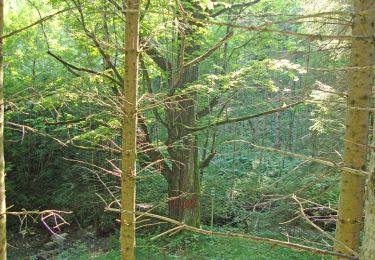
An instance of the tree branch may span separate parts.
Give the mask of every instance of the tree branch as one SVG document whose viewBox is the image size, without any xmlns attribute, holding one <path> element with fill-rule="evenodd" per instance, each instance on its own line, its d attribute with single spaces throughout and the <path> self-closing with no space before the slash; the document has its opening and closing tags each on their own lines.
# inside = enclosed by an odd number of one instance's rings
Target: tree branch
<svg viewBox="0 0 375 260">
<path fill-rule="evenodd" d="M 358 257 L 358 253 L 357 253 L 349 247 L 343 243 L 344 242 L 339 241 L 325 231 L 314 223 L 306 216 L 305 211 L 303 207 L 301 202 L 298 199 L 294 193 L 292 196 L 292 197 L 298 204 L 300 208 L 300 214 L 302 214 L 303 218 L 312 226 L 320 232 L 325 236 L 336 243 L 339 243 L 341 247 L 342 246 L 349 252 L 355 256 Z"/>
<path fill-rule="evenodd" d="M 226 36 L 217 43 L 203 54 L 200 56 L 189 62 L 184 65 L 184 68 L 185 70 L 198 63 L 199 63 L 207 58 L 214 52 L 230 39 L 234 34 L 233 32 L 229 32 Z"/>
<path fill-rule="evenodd" d="M 104 50 L 101 46 L 95 35 L 88 30 L 90 29 L 87 28 L 81 5 L 78 0 L 78 4 L 74 2 L 78 11 L 80 15 L 80 19 L 79 19 L 81 23 L 85 33 L 94 43 L 95 47 L 97 48 L 99 52 L 102 56 L 105 61 L 109 66 L 112 70 L 117 78 L 117 79 L 119 82 L 123 82 L 123 78 L 121 76 L 119 72 L 116 68 L 111 61 L 109 56 Z"/>
<path fill-rule="evenodd" d="M 46 125 L 60 125 L 73 124 L 78 123 L 84 121 L 86 121 L 91 116 L 87 116 L 85 117 L 69 120 L 64 121 L 50 122 L 46 121 L 45 124 Z"/>
<path fill-rule="evenodd" d="M 82 150 L 87 151 L 95 152 L 112 153 L 117 155 L 121 155 L 121 151 L 119 150 L 108 147 L 100 146 L 87 146 L 77 145 L 73 143 L 74 142 L 70 140 L 69 143 L 72 147 Z"/>
<path fill-rule="evenodd" d="M 105 77 L 117 85 L 121 87 L 122 87 L 122 83 L 110 76 L 105 73 L 92 70 L 87 68 L 79 67 L 76 66 L 67 62 L 57 55 L 48 50 L 48 52 L 47 53 L 53 57 L 61 63 L 66 67 L 74 70 L 79 71 L 85 72 Z M 119 91 L 116 87 L 115 93 L 119 95 Z"/>
<path fill-rule="evenodd" d="M 138 115 L 138 124 L 141 134 L 138 134 L 137 142 L 141 145 L 144 151 L 143 153 L 147 155 L 149 158 L 151 162 L 158 161 L 161 163 L 158 163 L 161 173 L 164 177 L 168 179 L 170 175 L 171 177 L 172 172 L 170 168 L 164 160 L 163 156 L 152 143 L 149 133 L 148 128 L 142 116 Z"/>
<path fill-rule="evenodd" d="M 74 8 L 67 8 L 62 10 L 61 10 L 55 13 L 44 17 L 31 24 L 16 30 L 9 33 L 0 38 L 1 39 L 5 39 L 17 34 L 35 26 L 53 18 L 58 15 L 64 13 L 73 9 Z"/>
<path fill-rule="evenodd" d="M 309 156 L 303 155 L 281 150 L 275 148 L 260 146 L 254 144 L 248 141 L 240 140 L 235 140 L 238 142 L 243 142 L 248 144 L 252 147 L 256 149 L 279 153 L 282 155 L 299 159 L 306 160 L 317 163 L 327 166 L 339 169 L 340 170 L 348 172 L 355 175 L 366 177 L 368 176 L 368 172 L 361 170 L 351 168 L 337 163 L 316 158 Z"/>
<path fill-rule="evenodd" d="M 209 102 L 208 106 L 207 106 L 197 113 L 196 118 L 197 116 L 197 120 L 198 120 L 204 116 L 210 113 L 211 110 L 212 112 L 213 107 L 217 105 L 219 101 L 219 97 L 218 95 L 216 96 Z"/>
<path fill-rule="evenodd" d="M 203 19 L 197 18 L 190 16 L 185 16 L 181 14 L 180 17 L 184 17 L 187 21 L 195 22 L 200 24 L 222 26 L 229 27 L 235 29 L 239 29 L 247 31 L 254 32 L 271 33 L 277 35 L 282 35 L 294 37 L 305 38 L 311 40 L 311 41 L 316 40 L 333 40 L 350 41 L 355 40 L 368 41 L 368 40 L 372 41 L 372 37 L 366 36 L 333 35 L 325 35 L 304 33 L 294 32 L 269 28 L 261 26 L 250 26 L 227 22 L 215 21 L 211 19 Z M 171 16 L 175 18 L 176 14 L 164 12 L 152 11 L 152 13 Z"/>
<path fill-rule="evenodd" d="M 27 130 L 34 133 L 38 134 L 42 136 L 47 137 L 55 141 L 59 144 L 65 147 L 67 147 L 67 144 L 66 144 L 60 140 L 46 133 L 41 132 L 36 129 L 29 126 L 23 125 L 22 125 L 15 123 L 7 121 L 6 124 L 19 128 L 21 129 L 18 131 L 22 131 L 23 137 L 24 137 L 27 132 Z"/>
<path fill-rule="evenodd" d="M 183 229 L 191 232 L 211 236 L 225 238 L 231 238 L 244 240 L 251 241 L 255 241 L 283 247 L 290 248 L 296 250 L 300 250 L 320 255 L 337 256 L 346 259 L 354 260 L 358 260 L 358 257 L 344 254 L 332 251 L 315 248 L 307 246 L 274 239 L 267 238 L 263 237 L 252 236 L 236 233 L 226 233 L 206 230 L 189 226 L 183 223 L 170 218 L 146 212 L 135 212 L 135 214 L 139 216 L 143 216 L 157 219 L 168 222 L 175 225 L 179 226 L 181 230 Z M 114 212 L 120 212 L 120 209 L 106 207 L 104 210 Z"/>
<path fill-rule="evenodd" d="M 171 66 L 171 65 L 161 54 L 156 48 L 151 46 L 147 45 L 144 50 L 147 55 L 164 71 L 166 72 L 170 72 L 172 67 Z"/>
<path fill-rule="evenodd" d="M 260 2 L 260 0 L 254 0 L 256 1 L 246 3 L 238 4 L 234 4 L 227 8 L 225 7 L 217 12 L 210 15 L 212 17 L 216 17 L 228 11 L 239 8 L 243 8 L 251 6 L 256 4 Z"/>
<path fill-rule="evenodd" d="M 149 93 L 151 94 L 153 93 L 151 80 L 149 75 L 148 72 L 146 65 L 144 61 L 143 55 L 140 54 L 139 57 L 140 65 L 142 69 L 142 74 L 146 85 Z M 167 128 L 168 128 L 168 124 L 164 121 L 159 113 L 158 114 L 157 108 L 153 108 L 152 110 L 154 115 L 160 122 L 162 124 Z"/>
<path fill-rule="evenodd" d="M 216 153 L 217 152 L 213 152 L 209 154 L 204 160 L 199 162 L 199 168 L 203 169 L 204 168 L 209 166 L 209 164 L 214 157 L 215 157 Z"/>
<path fill-rule="evenodd" d="M 116 9 L 122 13 L 124 12 L 124 11 L 123 7 L 118 4 L 115 0 L 108 0 L 108 2 L 112 4 Z"/>
<path fill-rule="evenodd" d="M 181 124 L 178 124 L 185 128 L 192 131 L 199 131 L 212 127 L 226 124 L 231 123 L 239 122 L 267 115 L 281 111 L 285 110 L 287 109 L 304 103 L 306 101 L 300 101 L 284 106 L 270 110 L 260 113 L 236 118 L 232 118 L 215 122 L 204 126 L 192 127 Z"/>
</svg>

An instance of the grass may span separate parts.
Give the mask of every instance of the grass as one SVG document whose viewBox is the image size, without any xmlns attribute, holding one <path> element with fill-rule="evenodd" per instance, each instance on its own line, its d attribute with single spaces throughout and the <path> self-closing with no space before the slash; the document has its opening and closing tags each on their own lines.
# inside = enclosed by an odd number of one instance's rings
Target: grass
<svg viewBox="0 0 375 260">
<path fill-rule="evenodd" d="M 197 234 L 185 233 L 171 237 L 165 237 L 154 241 L 150 241 L 150 235 L 139 236 L 137 243 L 137 248 L 136 257 L 140 260 L 165 260 L 174 259 L 191 260 L 195 259 L 204 260 L 263 260 L 268 260 L 272 259 L 283 260 L 306 260 L 331 259 L 329 258 L 311 254 L 306 252 L 298 252 L 287 248 L 277 247 L 262 243 L 233 239 L 211 237 Z M 63 253 L 57 258 L 58 260 L 73 259 L 82 260 L 86 259 L 109 260 L 116 260 L 120 258 L 120 254 L 118 250 L 118 243 L 113 244 L 113 249 L 107 252 L 90 252 L 85 245 L 81 243 L 77 243 L 76 245 Z M 262 234 L 268 236 L 273 235 L 277 237 L 277 234 Z"/>
</svg>

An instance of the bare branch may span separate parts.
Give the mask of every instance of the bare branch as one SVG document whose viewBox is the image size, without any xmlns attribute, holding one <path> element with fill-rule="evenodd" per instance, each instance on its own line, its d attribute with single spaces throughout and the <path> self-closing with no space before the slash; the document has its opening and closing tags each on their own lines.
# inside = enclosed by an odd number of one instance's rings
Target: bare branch
<svg viewBox="0 0 375 260">
<path fill-rule="evenodd" d="M 249 3 L 235 4 L 231 5 L 228 7 L 227 8 L 225 7 L 217 12 L 210 15 L 212 17 L 216 17 L 228 11 L 235 9 L 243 8 L 251 6 L 256 4 L 260 2 L 260 0 L 254 0 L 256 1 L 248 2 Z"/>
<path fill-rule="evenodd" d="M 234 140 L 237 142 L 243 142 L 248 144 L 254 148 L 256 149 L 269 151 L 271 152 L 275 152 L 285 156 L 292 157 L 304 160 L 308 160 L 312 162 L 318 163 L 323 165 L 331 167 L 336 168 L 355 175 L 367 177 L 368 176 L 368 172 L 361 170 L 355 169 L 345 166 L 339 164 L 334 162 L 323 160 L 318 158 L 314 158 L 310 156 L 303 155 L 281 150 L 275 148 L 260 146 L 254 144 L 248 141 L 240 140 Z"/>
<path fill-rule="evenodd" d="M 138 115 L 138 124 L 141 134 L 138 134 L 137 141 L 137 142 L 143 145 L 144 154 L 146 154 L 149 158 L 151 162 L 153 162 L 158 161 L 157 165 L 158 165 L 162 174 L 167 178 L 169 178 L 169 177 L 172 173 L 171 169 L 165 161 L 163 155 L 158 150 L 152 143 L 147 126 L 142 116 Z M 145 163 L 139 162 L 143 165 Z M 142 166 L 146 166 L 148 165 L 144 165 Z"/>
<path fill-rule="evenodd" d="M 112 77 L 103 72 L 96 71 L 91 69 L 80 67 L 78 67 L 62 59 L 62 58 L 48 50 L 48 52 L 47 53 L 53 57 L 65 66 L 65 67 L 78 71 L 86 72 L 92 74 L 102 76 L 108 79 L 117 85 L 121 87 L 122 87 L 122 85 L 121 81 L 118 81 Z M 119 95 L 119 91 L 116 87 L 115 93 Z"/>
<path fill-rule="evenodd" d="M 294 37 L 305 38 L 311 41 L 316 40 L 333 40 L 350 41 L 354 40 L 369 41 L 367 40 L 373 41 L 372 37 L 364 36 L 334 35 L 326 35 L 314 34 L 302 33 L 280 30 L 267 28 L 267 27 L 258 26 L 254 26 L 240 25 L 240 24 L 216 21 L 209 19 L 203 19 L 197 18 L 190 16 L 185 16 L 181 14 L 179 16 L 183 17 L 189 21 L 195 22 L 200 24 L 213 25 L 229 27 L 235 29 L 239 29 L 252 32 L 270 33 L 278 35 L 284 35 Z M 150 11 L 157 14 L 166 15 L 174 17 L 176 16 L 176 14 L 164 12 Z"/>
<path fill-rule="evenodd" d="M 23 136 L 26 134 L 27 130 L 31 132 L 33 132 L 42 136 L 50 138 L 58 143 L 63 146 L 67 147 L 67 144 L 66 144 L 60 140 L 46 133 L 41 132 L 36 129 L 29 126 L 19 124 L 7 121 L 6 124 L 19 128 L 20 128 L 20 131 L 22 131 Z"/>
<path fill-rule="evenodd" d="M 207 58 L 219 48 L 230 39 L 234 35 L 233 32 L 229 32 L 226 36 L 217 43 L 203 54 L 200 56 L 189 62 L 184 65 L 184 68 L 185 70 L 198 63 L 199 63 Z"/>
<path fill-rule="evenodd" d="M 86 121 L 91 116 L 85 116 L 87 117 L 83 117 L 75 119 L 63 121 L 51 122 L 46 121 L 45 124 L 46 125 L 60 125 L 73 124 L 78 123 L 84 121 Z"/>
<path fill-rule="evenodd" d="M 299 101 L 294 103 L 277 108 L 260 113 L 236 118 L 232 118 L 215 122 L 204 126 L 196 127 L 190 127 L 182 124 L 178 124 L 185 128 L 192 131 L 200 131 L 211 127 L 232 123 L 244 121 L 262 116 L 268 115 L 274 113 L 285 110 L 292 107 L 305 103 L 305 101 Z"/>
<path fill-rule="evenodd" d="M 96 34 L 91 33 L 89 29 L 87 28 L 81 5 L 78 0 L 78 3 L 75 3 L 77 9 L 80 15 L 80 18 L 78 19 L 81 23 L 84 31 L 87 36 L 88 37 L 92 40 L 95 46 L 99 52 L 102 56 L 108 66 L 111 68 L 119 82 L 123 82 L 123 79 L 117 69 L 111 61 L 109 56 L 101 46 L 95 35 Z"/>
<path fill-rule="evenodd" d="M 322 229 L 311 221 L 306 215 L 303 208 L 302 204 L 294 194 L 292 195 L 292 199 L 294 199 L 296 201 L 300 208 L 300 211 L 304 219 L 312 226 L 320 232 L 325 236 L 331 240 L 335 242 L 340 244 L 340 246 L 342 246 L 352 254 L 357 257 L 358 257 L 358 254 L 353 250 L 343 243 L 344 242 L 339 241 L 329 234 Z"/>
<path fill-rule="evenodd" d="M 189 226 L 183 223 L 170 218 L 150 213 L 142 212 L 135 212 L 136 215 L 142 215 L 146 217 L 149 217 L 168 222 L 176 225 L 180 227 L 179 229 L 173 227 L 173 230 L 186 230 L 195 233 L 211 236 L 225 238 L 231 238 L 244 240 L 251 241 L 255 241 L 288 248 L 305 251 L 320 255 L 337 256 L 346 259 L 354 260 L 358 260 L 359 258 L 355 256 L 352 256 L 340 253 L 307 246 L 274 239 L 267 238 L 263 237 L 252 236 L 236 233 L 226 233 L 211 231 L 206 230 Z M 114 212 L 120 212 L 120 209 L 106 207 L 104 210 Z"/>
<path fill-rule="evenodd" d="M 1 39 L 5 39 L 17 34 L 35 26 L 53 18 L 58 15 L 64 13 L 73 9 L 74 8 L 67 8 L 62 10 L 61 10 L 53 14 L 46 16 L 31 24 L 16 30 L 9 33 L 0 38 Z"/>
</svg>

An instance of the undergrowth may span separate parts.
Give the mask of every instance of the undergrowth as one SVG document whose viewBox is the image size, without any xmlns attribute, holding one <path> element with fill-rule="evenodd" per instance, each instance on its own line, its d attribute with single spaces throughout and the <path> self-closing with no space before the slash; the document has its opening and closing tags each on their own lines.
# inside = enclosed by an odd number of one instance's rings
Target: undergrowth
<svg viewBox="0 0 375 260">
<path fill-rule="evenodd" d="M 243 240 L 224 238 L 220 238 L 188 233 L 184 233 L 171 237 L 166 237 L 155 240 L 150 240 L 151 235 L 141 235 L 137 240 L 137 244 L 136 259 L 143 260 L 149 260 L 153 259 L 158 260 L 181 259 L 188 260 L 192 259 L 229 260 L 255 260 L 268 259 L 289 260 L 294 259 L 298 260 L 331 259 L 329 258 L 311 254 L 307 252 L 298 252 L 288 248 L 284 248 L 267 244 Z M 120 259 L 120 253 L 118 250 L 118 243 L 113 244 L 113 248 L 106 252 L 91 252 L 85 244 L 81 243 L 77 243 L 72 247 L 58 256 L 57 260 L 74 259 L 82 260 L 86 259 L 109 260 L 115 260 Z M 280 235 L 268 232 L 264 234 L 256 234 L 259 236 L 273 237 L 281 240 Z"/>
</svg>

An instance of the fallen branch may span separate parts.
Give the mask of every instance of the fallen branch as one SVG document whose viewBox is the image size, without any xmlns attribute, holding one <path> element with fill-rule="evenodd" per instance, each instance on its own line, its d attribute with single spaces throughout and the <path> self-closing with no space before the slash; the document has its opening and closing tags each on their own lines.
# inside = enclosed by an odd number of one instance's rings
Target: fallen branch
<svg viewBox="0 0 375 260">
<path fill-rule="evenodd" d="M 298 244 L 296 244 L 284 241 L 267 238 L 245 235 L 237 233 L 226 233 L 211 231 L 206 230 L 189 226 L 183 223 L 170 218 L 150 213 L 142 212 L 134 212 L 134 214 L 149 217 L 168 222 L 174 224 L 178 226 L 171 229 L 170 232 L 164 232 L 163 235 L 174 231 L 186 230 L 192 232 L 200 234 L 218 237 L 225 238 L 232 238 L 253 241 L 261 242 L 269 244 L 274 245 L 290 248 L 296 250 L 300 250 L 309 252 L 320 255 L 337 256 L 345 259 L 358 260 L 359 258 L 355 256 L 352 256 L 332 251 L 320 249 Z M 120 212 L 120 209 L 111 208 L 107 208 L 104 210 L 114 212 Z"/>
<path fill-rule="evenodd" d="M 318 226 L 309 219 L 306 215 L 304 211 L 304 209 L 301 202 L 300 202 L 296 196 L 296 195 L 292 194 L 292 199 L 296 201 L 300 208 L 300 213 L 307 222 L 316 229 L 320 232 L 325 236 L 336 243 L 337 243 L 341 246 L 342 246 L 349 252 L 355 256 L 358 257 L 358 255 L 357 253 L 342 242 L 336 239 Z"/>
</svg>

